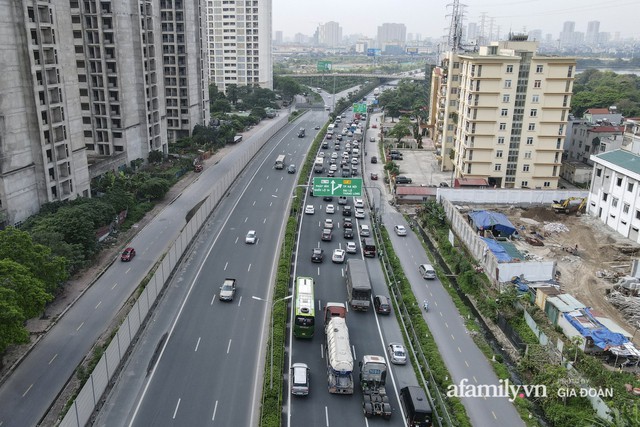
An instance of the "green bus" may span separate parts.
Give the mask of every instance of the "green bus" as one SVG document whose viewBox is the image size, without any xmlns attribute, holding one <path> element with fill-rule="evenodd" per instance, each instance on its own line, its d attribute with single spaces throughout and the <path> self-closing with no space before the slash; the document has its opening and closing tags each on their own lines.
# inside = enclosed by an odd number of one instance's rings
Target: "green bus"
<svg viewBox="0 0 640 427">
<path fill-rule="evenodd" d="M 307 277 L 297 277 L 296 284 L 294 324 L 293 333 L 296 338 L 312 338 L 314 333 L 315 318 L 314 299 L 314 279 Z"/>
</svg>

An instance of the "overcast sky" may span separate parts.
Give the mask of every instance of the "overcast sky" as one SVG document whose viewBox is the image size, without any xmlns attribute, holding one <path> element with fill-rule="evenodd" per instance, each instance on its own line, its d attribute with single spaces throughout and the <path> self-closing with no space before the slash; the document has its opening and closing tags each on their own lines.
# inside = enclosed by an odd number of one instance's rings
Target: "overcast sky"
<svg viewBox="0 0 640 427">
<path fill-rule="evenodd" d="M 283 31 L 285 40 L 299 33 L 312 36 L 319 24 L 331 21 L 339 22 L 343 30 L 343 36 L 359 33 L 372 38 L 376 36 L 378 26 L 384 23 L 405 23 L 408 33 L 418 33 L 424 37 L 439 37 L 446 34 L 450 19 L 451 8 L 446 6 L 453 0 L 438 1 L 432 0 L 273 0 L 273 31 Z M 460 2 L 466 4 L 464 25 L 470 22 L 480 23 L 482 14 L 486 12 L 485 25 L 487 34 L 493 17 L 493 33 L 499 32 L 502 37 L 510 31 L 518 32 L 541 29 L 544 35 L 551 33 L 556 40 L 565 21 L 575 21 L 575 31 L 586 33 L 588 21 L 600 20 L 600 32 L 610 32 L 612 39 L 617 31 L 621 37 L 640 37 L 638 21 L 640 17 L 640 2 L 636 0 L 621 0 L 615 1 L 595 0 L 463 0 Z"/>
</svg>

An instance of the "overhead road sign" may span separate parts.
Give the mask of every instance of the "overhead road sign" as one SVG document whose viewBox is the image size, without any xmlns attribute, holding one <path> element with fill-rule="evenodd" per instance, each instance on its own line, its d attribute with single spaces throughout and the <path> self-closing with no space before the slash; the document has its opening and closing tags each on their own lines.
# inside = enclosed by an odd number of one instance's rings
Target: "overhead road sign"
<svg viewBox="0 0 640 427">
<path fill-rule="evenodd" d="M 362 196 L 362 178 L 346 178 L 314 177 L 313 180 L 313 192 L 314 196 Z"/>
</svg>

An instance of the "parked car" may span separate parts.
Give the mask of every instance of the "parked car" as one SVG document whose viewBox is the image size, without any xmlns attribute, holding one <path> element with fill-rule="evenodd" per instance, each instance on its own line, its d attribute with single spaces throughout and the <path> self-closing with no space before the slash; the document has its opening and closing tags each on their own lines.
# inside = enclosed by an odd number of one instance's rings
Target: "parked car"
<svg viewBox="0 0 640 427">
<path fill-rule="evenodd" d="M 344 249 L 341 249 L 337 248 L 339 249 L 334 249 L 332 257 L 332 262 L 337 263 L 344 263 L 345 257 L 345 253 L 346 253 Z"/>
<path fill-rule="evenodd" d="M 357 252 L 357 245 L 355 242 L 351 241 L 352 242 L 347 242 L 346 247 L 346 252 L 350 254 L 356 254 Z"/>
<path fill-rule="evenodd" d="M 257 241 L 257 234 L 255 230 L 250 230 L 247 234 L 245 238 L 245 243 L 250 244 L 255 244 Z"/>
<path fill-rule="evenodd" d="M 125 262 L 129 262 L 130 261 L 135 257 L 136 253 L 134 248 L 132 247 L 127 247 L 123 252 L 121 256 L 121 261 Z"/>
<path fill-rule="evenodd" d="M 320 263 L 323 261 L 324 257 L 324 250 L 320 248 L 313 248 L 311 259 L 312 262 L 316 263 Z"/>
<path fill-rule="evenodd" d="M 446 182 L 440 182 L 439 186 L 442 187 L 449 187 L 449 184 Z"/>
<path fill-rule="evenodd" d="M 395 179 L 396 184 L 408 184 L 412 183 L 412 179 L 405 176 L 397 176 Z"/>
<path fill-rule="evenodd" d="M 394 228 L 395 233 L 399 236 L 405 236 L 407 235 L 407 231 L 405 227 L 402 225 L 395 225 Z"/>
<path fill-rule="evenodd" d="M 377 313 L 380 314 L 390 314 L 391 310 L 391 304 L 390 300 L 387 296 L 381 295 L 376 295 L 374 298 L 374 307 Z"/>
<path fill-rule="evenodd" d="M 407 352 L 402 344 L 394 343 L 390 343 L 387 348 L 389 356 L 391 363 L 396 364 L 407 364 Z"/>
</svg>

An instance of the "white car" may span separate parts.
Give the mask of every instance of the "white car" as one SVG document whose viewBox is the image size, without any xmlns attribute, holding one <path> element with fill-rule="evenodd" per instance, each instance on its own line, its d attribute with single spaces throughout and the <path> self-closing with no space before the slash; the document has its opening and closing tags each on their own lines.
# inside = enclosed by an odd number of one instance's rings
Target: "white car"
<svg viewBox="0 0 640 427">
<path fill-rule="evenodd" d="M 360 219 L 364 219 L 365 217 L 364 209 L 360 208 L 356 208 L 355 211 L 355 218 Z"/>
<path fill-rule="evenodd" d="M 369 237 L 370 235 L 370 227 L 366 224 L 361 224 L 360 227 L 360 235 L 364 237 Z"/>
<path fill-rule="evenodd" d="M 389 356 L 391 363 L 396 364 L 407 364 L 407 352 L 402 344 L 394 343 L 390 343 L 387 348 Z"/>
<path fill-rule="evenodd" d="M 329 218 L 325 219 L 323 228 L 326 229 L 333 229 L 334 225 L 333 220 Z"/>
<path fill-rule="evenodd" d="M 336 164 L 331 164 L 329 168 L 329 170 L 334 172 L 337 171 L 338 168 Z"/>
<path fill-rule="evenodd" d="M 322 157 L 323 158 L 325 157 L 325 153 L 321 151 L 321 152 L 318 153 L 318 157 Z"/>
<path fill-rule="evenodd" d="M 345 250 L 343 249 L 334 249 L 332 257 L 332 262 L 337 263 L 343 263 L 345 259 Z"/>
<path fill-rule="evenodd" d="M 355 198 L 354 201 L 354 207 L 357 208 L 364 208 L 364 203 L 362 198 Z"/>
<path fill-rule="evenodd" d="M 334 214 L 335 212 L 335 206 L 332 204 L 327 204 L 326 209 L 326 213 L 329 214 Z"/>
<path fill-rule="evenodd" d="M 395 225 L 394 228 L 395 233 L 399 236 L 405 236 L 407 235 L 407 231 L 405 227 L 402 225 Z"/>
<path fill-rule="evenodd" d="M 370 142 L 375 142 L 376 140 L 375 136 L 371 136 L 370 138 Z"/>
<path fill-rule="evenodd" d="M 357 252 L 357 244 L 354 242 L 347 242 L 346 247 L 346 252 L 352 254 L 356 254 Z"/>
<path fill-rule="evenodd" d="M 332 152 L 331 158 L 336 159 L 338 158 L 338 154 L 339 153 L 335 152 L 333 154 Z"/>
<path fill-rule="evenodd" d="M 354 158 L 351 159 L 351 164 L 353 165 L 357 165 L 358 163 L 358 159 L 354 157 Z"/>
<path fill-rule="evenodd" d="M 305 208 L 305 214 L 314 214 L 315 212 L 314 206 L 312 205 L 307 205 Z"/>
<path fill-rule="evenodd" d="M 250 230 L 247 234 L 245 238 L 245 243 L 250 244 L 255 244 L 257 241 L 257 234 L 255 230 Z"/>
</svg>

